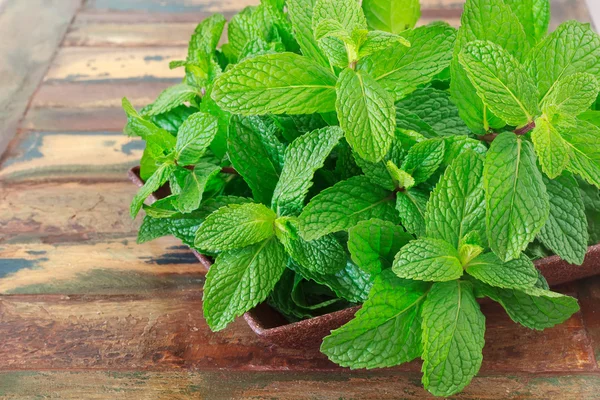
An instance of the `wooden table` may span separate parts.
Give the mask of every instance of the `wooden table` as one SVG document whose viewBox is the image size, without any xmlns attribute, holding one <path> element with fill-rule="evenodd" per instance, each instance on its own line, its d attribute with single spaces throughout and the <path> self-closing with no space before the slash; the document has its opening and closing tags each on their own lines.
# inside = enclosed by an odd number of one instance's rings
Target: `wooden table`
<svg viewBox="0 0 600 400">
<path fill-rule="evenodd" d="M 420 385 L 419 363 L 392 369 L 354 372 L 336 367 L 316 351 L 303 352 L 264 345 L 240 319 L 221 333 L 211 334 L 201 314 L 203 273 L 192 253 L 172 237 L 137 246 L 135 239 L 139 221 L 129 220 L 128 205 L 136 189 L 126 178 L 126 170 L 138 162 L 144 146 L 120 133 L 125 121 L 119 101 L 125 94 L 138 108 L 152 101 L 160 91 L 180 79 L 181 70 L 169 70 L 167 61 L 184 58 L 188 38 L 198 21 L 217 11 L 229 14 L 257 0 L 91 0 L 82 4 L 80 0 L 0 0 L 0 154 L 3 153 L 0 175 L 0 397 L 14 399 L 52 398 L 71 399 L 228 399 L 232 398 L 321 399 L 368 399 L 429 398 Z M 486 337 L 485 359 L 480 374 L 459 398 L 591 399 L 600 397 L 600 279 L 594 279 L 560 288 L 579 297 L 583 310 L 562 325 L 539 333 L 515 326 L 499 308 L 491 308 Z M 457 26 L 462 0 L 428 0 L 424 2 L 424 20 L 445 19 Z M 569 18 L 590 20 L 583 0 L 554 0 L 554 25 Z"/>
</svg>

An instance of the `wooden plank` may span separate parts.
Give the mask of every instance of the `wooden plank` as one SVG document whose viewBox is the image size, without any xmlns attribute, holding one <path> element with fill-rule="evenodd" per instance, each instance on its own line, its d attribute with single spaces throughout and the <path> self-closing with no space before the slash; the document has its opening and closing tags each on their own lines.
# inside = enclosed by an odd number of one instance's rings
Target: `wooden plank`
<svg viewBox="0 0 600 400">
<path fill-rule="evenodd" d="M 378 400 L 397 399 L 436 399 L 420 387 L 418 376 L 396 374 L 392 372 L 377 370 L 366 372 L 342 372 L 318 373 L 252 372 L 223 371 L 165 372 L 106 372 L 102 371 L 82 372 L 51 371 L 41 372 L 0 372 L 0 397 L 7 399 L 33 400 L 41 397 L 67 400 L 94 399 L 167 399 L 174 400 L 197 399 L 221 400 L 272 399 L 298 400 L 311 399 L 329 400 L 350 399 Z M 462 393 L 449 399 L 567 399 L 590 400 L 597 399 L 597 394 L 600 390 L 600 378 L 597 374 L 571 375 L 560 376 L 519 375 L 515 376 L 477 376 Z"/>
<path fill-rule="evenodd" d="M 122 131 L 126 121 L 125 115 L 121 107 L 93 108 L 86 109 L 74 108 L 40 108 L 30 109 L 23 120 L 22 129 L 27 130 L 56 131 Z"/>
<path fill-rule="evenodd" d="M 586 328 L 592 344 L 599 367 L 600 367 L 600 310 L 598 306 L 600 303 L 600 276 L 596 276 L 579 282 L 579 300 Z"/>
<path fill-rule="evenodd" d="M 87 0 L 85 7 L 89 9 L 118 10 L 141 10 L 147 12 L 161 12 L 182 13 L 200 11 L 213 13 L 217 12 L 232 11 L 240 10 L 246 6 L 259 4 L 259 0 L 222 0 L 218 1 L 212 0 L 172 0 L 168 1 L 160 0 Z M 424 0 L 426 2 L 431 0 Z"/>
<path fill-rule="evenodd" d="M 198 291 L 204 281 L 205 270 L 188 248 L 172 237 L 166 237 L 141 245 L 135 244 L 135 236 L 119 240 L 105 240 L 97 242 L 44 244 L 8 244 L 0 245 L 0 294 L 108 294 L 112 295 L 119 294 L 145 293 L 158 291 L 175 290 L 181 293 L 187 290 Z"/>
<path fill-rule="evenodd" d="M 600 3 L 599 3 L 595 0 L 588 0 L 586 1 L 589 11 L 590 15 L 596 29 L 597 30 L 600 25 Z"/>
<path fill-rule="evenodd" d="M 23 132 L 5 160 L 1 163 L 0 174 L 0 182 L 31 180 L 71 180 L 75 178 L 84 178 L 90 180 L 125 180 L 125 171 L 138 164 L 146 144 L 138 138 L 131 138 L 120 132 L 37 132 Z"/>
<path fill-rule="evenodd" d="M 128 181 L 110 183 L 102 182 L 83 183 L 79 182 L 51 182 L 32 185 L 28 183 L 8 185 L 0 185 L 0 244 L 29 242 L 42 243 L 78 242 L 91 240 L 96 241 L 108 238 L 131 238 L 137 235 L 139 220 L 133 222 L 129 216 L 129 204 L 137 189 Z"/>
<path fill-rule="evenodd" d="M 81 295 L 13 295 L 0 298 L 0 356 L 3 360 L 0 370 L 83 368 L 101 370 L 111 369 L 162 370 L 181 368 L 243 370 L 315 371 L 341 370 L 321 354 L 317 347 L 300 351 L 271 346 L 261 343 L 241 318 L 219 333 L 210 332 L 202 316 L 201 294 L 192 291 L 185 294 L 161 292 L 151 295 L 103 296 Z M 482 373 L 556 372 L 595 371 L 596 367 L 580 314 L 576 315 L 564 324 L 542 332 L 530 331 L 513 323 L 500 308 L 494 305 L 485 305 L 484 312 L 492 323 L 487 327 Z M 417 361 L 390 370 L 416 373 L 421 369 Z"/>
<path fill-rule="evenodd" d="M 120 80 L 125 79 L 143 81 L 151 81 L 169 79 L 176 83 L 184 76 L 181 69 L 169 70 L 169 62 L 173 60 L 185 59 L 187 52 L 187 47 L 181 47 L 164 47 L 116 49 L 108 47 L 94 48 L 61 48 L 53 61 L 44 81 L 56 81 L 79 82 L 87 81 L 98 82 Z"/>
<path fill-rule="evenodd" d="M 0 14 L 0 78 L 0 86 L 3 90 L 0 94 L 0 154 L 2 154 L 17 130 L 18 123 L 24 114 L 30 97 L 41 80 L 74 14 L 81 4 L 81 0 L 33 0 L 27 1 L 9 0 L 2 3 Z"/>
</svg>

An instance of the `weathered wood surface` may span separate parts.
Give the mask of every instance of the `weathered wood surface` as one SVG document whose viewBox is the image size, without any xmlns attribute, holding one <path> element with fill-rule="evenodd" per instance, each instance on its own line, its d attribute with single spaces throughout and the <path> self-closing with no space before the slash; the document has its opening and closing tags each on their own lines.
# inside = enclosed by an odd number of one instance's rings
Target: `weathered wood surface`
<svg viewBox="0 0 600 400">
<path fill-rule="evenodd" d="M 1 91 L 0 96 L 0 154 L 4 152 L 7 145 L 16 133 L 18 124 L 24 113 L 30 98 L 44 74 L 50 61 L 54 54 L 76 11 L 81 4 L 81 0 L 29 0 L 25 1 L 5 0 L 0 3 L 0 84 Z"/>
<path fill-rule="evenodd" d="M 239 399 L 262 398 L 295 399 L 364 399 L 431 398 L 420 386 L 419 362 L 384 370 L 351 372 L 335 366 L 316 350 L 302 351 L 280 348 L 260 342 L 241 319 L 219 334 L 210 332 L 201 314 L 204 270 L 188 250 L 172 237 L 140 245 L 134 243 L 140 220 L 132 221 L 128 215 L 129 202 L 136 189 L 126 180 L 125 171 L 140 159 L 141 143 L 120 134 L 126 117 L 120 108 L 121 97 L 127 96 L 137 108 L 149 103 L 165 88 L 181 78 L 182 71 L 168 69 L 168 61 L 185 57 L 188 37 L 195 24 L 215 11 L 228 15 L 259 0 L 87 0 L 74 18 L 61 45 L 54 34 L 43 46 L 53 44 L 54 57 L 37 92 L 30 97 L 42 74 L 18 94 L 31 104 L 21 123 L 12 127 L 20 132 L 0 160 L 0 336 L 0 398 L 125 399 Z M 483 306 L 488 319 L 482 372 L 458 399 L 596 399 L 600 390 L 600 313 L 600 277 L 560 288 L 579 298 L 583 310 L 562 325 L 539 333 L 514 325 L 500 308 L 489 303 Z M 426 0 L 422 1 L 424 22 L 441 19 L 458 26 L 463 0 Z M 583 0 L 553 0 L 554 26 L 567 19 L 590 20 Z M 6 5 L 18 0 L 0 0 L 0 33 Z M 20 113 L 10 113 L 18 121 L 23 116 L 24 104 Z"/>
</svg>

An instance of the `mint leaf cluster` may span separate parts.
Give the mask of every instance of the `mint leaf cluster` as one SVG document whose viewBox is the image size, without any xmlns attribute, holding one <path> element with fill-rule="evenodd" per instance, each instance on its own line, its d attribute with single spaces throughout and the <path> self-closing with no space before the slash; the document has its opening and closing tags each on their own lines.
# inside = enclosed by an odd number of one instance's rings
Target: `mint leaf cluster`
<svg viewBox="0 0 600 400">
<path fill-rule="evenodd" d="M 458 31 L 442 22 L 415 27 L 421 11 L 418 0 L 263 0 L 259 6 L 247 7 L 228 22 L 218 14 L 200 23 L 191 38 L 186 60 L 171 62 L 171 68 L 182 68 L 183 82 L 162 92 L 154 103 L 137 112 L 126 99 L 122 102 L 129 119 L 124 132 L 146 141 L 140 172 L 145 184 L 132 201 L 131 216 L 146 210 L 138 238 L 142 242 L 170 234 L 215 260 L 206 278 L 203 307 L 208 326 L 217 332 L 260 303 L 267 302 L 291 322 L 362 304 L 354 319 L 325 337 L 321 349 L 333 362 L 352 368 L 387 367 L 422 358 L 423 386 L 435 395 L 448 396 L 461 391 L 480 370 L 486 323 L 477 299 L 486 297 L 500 304 L 514 321 L 532 329 L 544 329 L 563 322 L 579 309 L 575 299 L 551 291 L 532 260 L 554 254 L 573 264 L 583 264 L 588 245 L 600 242 L 600 37 L 586 24 L 568 21 L 549 34 L 550 1 L 467 0 Z M 151 193 L 169 191 L 151 206 L 142 204 Z M 226 23 L 228 42 L 218 48 Z"/>
</svg>

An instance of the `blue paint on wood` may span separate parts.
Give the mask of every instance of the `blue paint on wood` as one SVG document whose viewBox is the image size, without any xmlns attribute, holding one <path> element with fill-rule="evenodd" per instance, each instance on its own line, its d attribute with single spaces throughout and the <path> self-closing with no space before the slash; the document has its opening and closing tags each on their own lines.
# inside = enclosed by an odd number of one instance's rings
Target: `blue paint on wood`
<svg viewBox="0 0 600 400">
<path fill-rule="evenodd" d="M 37 264 L 42 261 L 47 261 L 49 258 L 42 258 L 34 260 L 30 260 L 22 258 L 16 258 L 12 259 L 0 259 L 0 278 L 6 277 L 6 276 L 17 272 L 23 269 L 37 269 L 39 268 Z"/>
<path fill-rule="evenodd" d="M 142 140 L 133 140 L 121 146 L 121 150 L 124 154 L 129 155 L 131 155 L 133 150 L 139 150 L 143 151 L 145 148 L 145 142 Z"/>
</svg>

